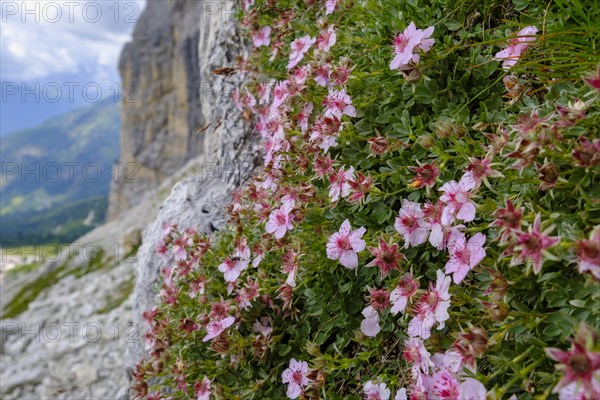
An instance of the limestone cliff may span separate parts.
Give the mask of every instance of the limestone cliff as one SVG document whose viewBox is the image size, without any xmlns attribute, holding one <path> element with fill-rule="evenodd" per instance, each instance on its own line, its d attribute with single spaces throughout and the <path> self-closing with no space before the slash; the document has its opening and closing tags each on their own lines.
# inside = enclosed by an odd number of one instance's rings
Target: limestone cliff
<svg viewBox="0 0 600 400">
<path fill-rule="evenodd" d="M 121 151 L 119 163 L 119 179 L 113 179 L 109 201 L 108 219 L 112 220 L 140 200 L 143 194 L 153 188 L 202 151 L 202 137 L 196 133 L 203 123 L 200 111 L 200 99 L 199 40 L 201 27 L 202 11 L 206 6 L 204 1 L 192 0 L 168 2 L 164 0 L 150 0 L 147 5 L 134 30 L 131 41 L 122 50 L 119 67 L 123 89 L 121 111 Z"/>
</svg>

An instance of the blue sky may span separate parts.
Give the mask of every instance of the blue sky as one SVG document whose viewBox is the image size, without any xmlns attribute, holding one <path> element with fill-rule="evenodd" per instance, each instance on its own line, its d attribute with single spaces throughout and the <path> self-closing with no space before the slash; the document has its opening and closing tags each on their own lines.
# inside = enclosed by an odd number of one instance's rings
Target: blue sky
<svg viewBox="0 0 600 400">
<path fill-rule="evenodd" d="M 0 79 L 2 89 L 0 125 L 2 136 L 13 131 L 37 125 L 49 117 L 59 115 L 70 109 L 94 103 L 99 93 L 103 98 L 117 94 L 118 72 L 117 68 L 121 47 L 131 38 L 131 33 L 144 8 L 145 0 L 0 0 Z"/>
</svg>

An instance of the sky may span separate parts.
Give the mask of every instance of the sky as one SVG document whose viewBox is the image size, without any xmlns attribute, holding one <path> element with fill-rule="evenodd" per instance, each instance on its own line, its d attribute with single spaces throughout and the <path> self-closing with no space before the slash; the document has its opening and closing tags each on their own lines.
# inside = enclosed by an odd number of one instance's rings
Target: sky
<svg viewBox="0 0 600 400">
<path fill-rule="evenodd" d="M 117 66 L 122 46 L 130 39 L 132 31 L 144 8 L 145 0 L 0 0 L 0 81 L 2 85 L 0 127 L 2 136 L 19 129 L 35 126 L 49 117 L 59 115 L 71 109 L 94 103 L 109 96 L 117 99 L 120 92 Z"/>
</svg>

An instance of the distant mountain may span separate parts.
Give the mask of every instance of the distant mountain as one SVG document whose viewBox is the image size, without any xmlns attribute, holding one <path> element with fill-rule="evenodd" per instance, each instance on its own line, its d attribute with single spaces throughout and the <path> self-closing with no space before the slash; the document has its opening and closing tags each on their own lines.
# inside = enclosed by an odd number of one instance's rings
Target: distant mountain
<svg viewBox="0 0 600 400">
<path fill-rule="evenodd" d="M 128 92 L 121 87 L 116 69 L 107 72 L 103 78 L 99 77 L 94 69 L 82 67 L 80 71 L 67 73 L 55 73 L 33 81 L 19 81 L 0 78 L 0 88 L 2 93 L 0 97 L 0 137 L 5 137 L 16 132 L 37 127 L 51 118 L 55 118 L 89 105 L 97 105 L 105 99 L 112 98 L 117 100 Z"/>
<path fill-rule="evenodd" d="M 119 105 L 110 98 L 93 105 L 72 111 L 47 121 L 37 127 L 13 133 L 1 139 L 0 159 L 2 164 L 0 207 L 1 226 L 0 233 L 0 244 L 5 245 L 9 243 L 26 244 L 57 241 L 64 242 L 72 241 L 104 220 L 112 172 L 111 168 L 119 156 L 119 140 L 120 120 Z"/>
</svg>

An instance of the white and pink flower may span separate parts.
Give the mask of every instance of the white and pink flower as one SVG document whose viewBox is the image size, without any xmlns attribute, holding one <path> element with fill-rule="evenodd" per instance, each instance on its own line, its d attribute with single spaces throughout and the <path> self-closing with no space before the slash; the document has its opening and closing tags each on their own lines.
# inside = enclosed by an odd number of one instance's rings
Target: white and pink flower
<svg viewBox="0 0 600 400">
<path fill-rule="evenodd" d="M 404 199 L 398 216 L 396 219 L 394 226 L 396 230 L 403 238 L 405 243 L 404 246 L 406 248 L 424 243 L 427 239 L 429 235 L 429 225 L 425 219 L 425 216 L 420 204 Z"/>
<path fill-rule="evenodd" d="M 390 391 L 385 383 L 381 383 L 377 384 L 372 382 L 373 381 L 369 381 L 365 383 L 363 390 L 364 394 L 364 400 L 390 400 Z"/>
<path fill-rule="evenodd" d="M 315 44 L 316 49 L 321 50 L 325 52 L 328 52 L 332 46 L 336 43 L 336 34 L 332 25 L 327 30 L 323 30 L 318 36 L 316 40 L 316 46 Z"/>
<path fill-rule="evenodd" d="M 578 271 L 583 274 L 588 272 L 598 280 L 600 280 L 600 226 L 596 226 L 592 231 L 589 239 L 579 240 L 576 245 L 577 249 L 578 267 Z"/>
<path fill-rule="evenodd" d="M 453 280 L 455 284 L 460 283 L 471 269 L 478 265 L 485 256 L 486 252 L 483 246 L 486 240 L 486 236 L 481 233 L 477 233 L 467 241 L 464 233 L 458 233 L 451 236 L 448 245 L 448 250 L 450 254 L 450 258 L 445 265 L 445 272 L 448 274 L 453 274 Z"/>
<path fill-rule="evenodd" d="M 333 13 L 337 4 L 338 0 L 325 0 L 326 6 L 326 15 L 329 15 Z"/>
<path fill-rule="evenodd" d="M 331 202 L 335 202 L 341 197 L 343 198 L 348 196 L 350 194 L 351 188 L 350 182 L 354 180 L 354 168 L 350 167 L 349 169 L 345 170 L 342 168 L 333 174 L 329 178 L 330 182 L 329 191 L 329 195 Z"/>
<path fill-rule="evenodd" d="M 293 68 L 303 59 L 304 55 L 317 40 L 307 35 L 306 36 L 299 38 L 295 40 L 291 43 L 291 52 L 287 68 L 289 70 Z"/>
<path fill-rule="evenodd" d="M 536 40 L 535 34 L 539 31 L 535 26 L 527 26 L 518 32 L 515 38 L 510 39 L 508 47 L 501 51 L 496 53 L 493 59 L 497 61 L 503 61 L 503 69 L 508 70 L 516 64 L 523 54 L 528 48 L 531 42 Z"/>
<path fill-rule="evenodd" d="M 444 184 L 439 190 L 445 193 L 439 199 L 445 204 L 441 218 L 441 223 L 444 225 L 451 225 L 456 218 L 465 222 L 469 222 L 475 219 L 476 207 L 470 198 L 471 194 L 470 191 L 476 186 L 476 182 L 472 179 L 463 177 L 459 182 L 451 181 Z"/>
<path fill-rule="evenodd" d="M 362 237 L 366 231 L 366 228 L 362 227 L 352 231 L 351 224 L 347 218 L 342 224 L 339 231 L 330 236 L 329 240 L 326 246 L 327 255 L 328 259 L 335 260 L 339 260 L 341 265 L 349 269 L 355 269 L 358 265 L 358 253 L 362 251 L 366 248 L 366 244 Z"/>
<path fill-rule="evenodd" d="M 291 399 L 295 399 L 299 397 L 306 386 L 310 383 L 310 379 L 308 377 L 308 364 L 304 361 L 298 361 L 293 358 L 290 361 L 289 366 L 282 374 L 282 380 L 284 384 L 288 384 L 286 395 Z"/>
<path fill-rule="evenodd" d="M 362 312 L 362 314 L 365 318 L 361 321 L 361 325 L 360 329 L 363 334 L 369 337 L 375 337 L 379 333 L 381 329 L 379 325 L 379 315 L 376 309 L 371 306 L 367 306 Z"/>
<path fill-rule="evenodd" d="M 211 391 L 211 385 L 212 381 L 205 376 L 200 382 L 196 382 L 194 385 L 194 392 L 197 399 L 198 400 L 208 400 L 210 399 Z"/>
<path fill-rule="evenodd" d="M 276 239 L 281 239 L 289 229 L 290 231 L 293 227 L 292 222 L 293 218 L 291 214 L 290 214 L 293 209 L 295 205 L 295 201 L 290 199 L 291 200 L 284 201 L 281 207 L 275 210 L 270 214 L 269 219 L 266 225 L 266 232 L 274 235 Z"/>
<path fill-rule="evenodd" d="M 241 245 L 236 248 L 232 257 L 228 258 L 220 265 L 219 264 L 218 270 L 224 274 L 224 278 L 226 282 L 235 282 L 238 278 L 243 270 L 247 269 L 250 262 L 250 252 L 249 248 L 245 245 Z"/>
<path fill-rule="evenodd" d="M 416 293 L 420 284 L 416 281 L 411 274 L 405 274 L 401 279 L 397 287 L 391 292 L 390 296 L 390 300 L 392 304 L 391 310 L 390 310 L 393 315 L 395 315 L 399 312 L 403 312 L 407 306 L 408 302 Z"/>
<path fill-rule="evenodd" d="M 270 43 L 270 36 L 272 28 L 271 27 L 267 25 L 262 28 L 258 31 L 252 36 L 252 40 L 255 47 L 268 46 Z"/>
<path fill-rule="evenodd" d="M 346 93 L 345 89 L 336 90 L 331 88 L 328 95 L 323 102 L 323 106 L 325 107 L 324 116 L 329 117 L 335 116 L 336 118 L 341 119 L 344 114 L 351 117 L 356 117 L 356 110 L 352 104 L 351 97 Z"/>
<path fill-rule="evenodd" d="M 410 337 L 419 337 L 425 340 L 429 338 L 431 329 L 437 322 L 439 329 L 443 329 L 445 325 L 445 321 L 449 319 L 448 310 L 450 306 L 450 296 L 448 292 L 451 281 L 450 277 L 445 275 L 443 271 L 437 269 L 436 273 L 437 277 L 436 286 L 430 284 L 430 288 L 420 299 L 416 306 L 416 316 L 409 322 L 408 333 Z"/>
<path fill-rule="evenodd" d="M 403 351 L 403 355 L 406 361 L 412 365 L 413 376 L 419 373 L 429 374 L 429 369 L 434 365 L 431 359 L 431 354 L 427 351 L 423 343 L 419 338 L 412 337 L 405 340 L 405 347 Z"/>
<path fill-rule="evenodd" d="M 419 49 L 425 52 L 430 50 L 431 47 L 436 41 L 430 37 L 434 30 L 432 26 L 424 30 L 416 28 L 414 22 L 411 22 L 404 32 L 398 35 L 394 39 L 394 50 L 395 56 L 390 65 L 390 70 L 398 69 L 403 70 L 410 69 L 409 63 L 417 63 L 420 59 Z"/>
<path fill-rule="evenodd" d="M 235 322 L 235 318 L 231 316 L 221 319 L 212 320 L 208 323 L 206 328 L 207 334 L 203 339 L 203 343 L 214 339 L 221 335 L 223 332 Z"/>
</svg>

